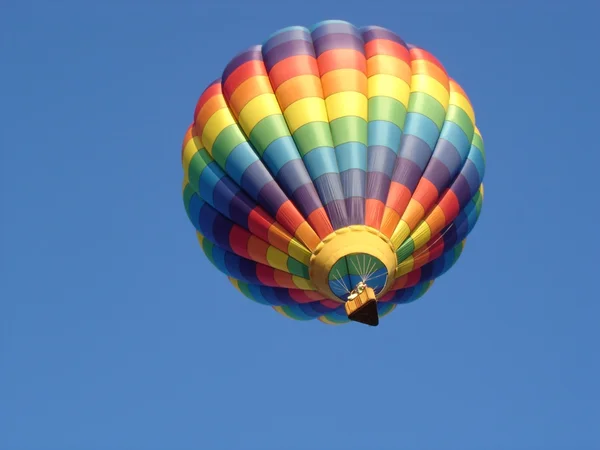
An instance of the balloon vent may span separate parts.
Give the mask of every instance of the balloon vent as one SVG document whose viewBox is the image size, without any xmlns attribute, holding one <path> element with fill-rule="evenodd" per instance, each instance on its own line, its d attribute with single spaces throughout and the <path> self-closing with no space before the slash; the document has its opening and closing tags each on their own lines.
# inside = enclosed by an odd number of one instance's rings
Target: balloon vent
<svg viewBox="0 0 600 450">
<path fill-rule="evenodd" d="M 348 300 L 345 304 L 345 309 L 349 319 L 353 321 L 365 324 L 371 326 L 376 326 L 379 324 L 379 320 L 376 297 L 373 289 L 367 286 L 363 283 L 359 283 L 349 296 Z"/>
</svg>

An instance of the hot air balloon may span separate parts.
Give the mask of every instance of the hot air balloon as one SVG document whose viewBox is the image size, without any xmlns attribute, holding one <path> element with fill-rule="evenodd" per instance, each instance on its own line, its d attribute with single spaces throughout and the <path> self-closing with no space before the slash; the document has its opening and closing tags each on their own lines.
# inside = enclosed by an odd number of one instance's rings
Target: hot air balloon
<svg viewBox="0 0 600 450">
<path fill-rule="evenodd" d="M 310 29 L 300 26 L 285 28 L 271 35 L 266 41 L 233 57 L 219 78 L 202 91 L 184 140 L 182 151 L 184 205 L 206 258 L 245 296 L 297 321 L 317 319 L 326 324 L 357 322 L 374 326 L 398 305 L 408 303 L 426 294 L 434 280 L 454 265 L 464 249 L 465 240 L 479 218 L 482 203 L 485 154 L 481 134 L 475 124 L 474 110 L 465 92 L 430 51 L 406 43 L 392 31 L 376 26 L 358 28 L 348 22 L 335 20 L 318 23 Z"/>
</svg>

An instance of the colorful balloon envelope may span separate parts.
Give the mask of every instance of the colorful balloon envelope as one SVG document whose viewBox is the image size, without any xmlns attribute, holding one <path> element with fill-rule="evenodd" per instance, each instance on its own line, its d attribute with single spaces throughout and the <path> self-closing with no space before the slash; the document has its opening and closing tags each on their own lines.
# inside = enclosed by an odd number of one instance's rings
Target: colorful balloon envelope
<svg viewBox="0 0 600 450">
<path fill-rule="evenodd" d="M 345 21 L 323 21 L 309 29 L 301 26 L 285 28 L 233 58 L 218 79 L 203 91 L 184 139 L 182 152 L 184 205 L 204 253 L 244 296 L 298 321 L 316 319 L 328 324 L 343 324 L 352 320 L 373 325 L 397 306 L 424 296 L 436 278 L 455 265 L 479 216 L 482 204 L 485 151 L 470 100 L 459 84 L 449 76 L 441 63 L 428 51 L 406 43 L 392 31 L 376 26 L 358 28 Z"/>
</svg>

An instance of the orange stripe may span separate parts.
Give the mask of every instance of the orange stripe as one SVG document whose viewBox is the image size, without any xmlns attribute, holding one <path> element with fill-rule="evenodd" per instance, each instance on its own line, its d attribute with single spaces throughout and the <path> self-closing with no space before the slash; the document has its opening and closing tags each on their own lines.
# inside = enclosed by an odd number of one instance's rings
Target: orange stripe
<svg viewBox="0 0 600 450">
<path fill-rule="evenodd" d="M 429 61 L 423 60 L 419 60 L 411 62 L 412 71 L 413 75 L 420 74 L 424 74 L 429 76 L 435 79 L 439 82 L 448 90 L 450 89 L 449 83 L 449 79 L 446 73 L 437 66 Z"/>
<path fill-rule="evenodd" d="M 194 117 L 198 117 L 197 116 L 200 110 L 208 100 L 212 97 L 221 93 L 221 86 L 220 82 L 218 82 L 213 84 L 207 88 L 205 90 L 201 95 L 197 103 L 195 108 Z"/>
<path fill-rule="evenodd" d="M 354 71 L 351 75 L 346 71 L 336 71 L 327 72 L 321 79 L 325 98 L 333 94 L 340 92 L 359 92 L 367 95 L 367 79 L 364 73 L 359 71 Z"/>
<path fill-rule="evenodd" d="M 374 57 L 367 60 L 367 69 L 368 77 L 377 74 L 387 74 L 395 76 L 410 83 L 412 72 L 410 65 L 406 62 L 397 58 L 380 58 Z"/>
<path fill-rule="evenodd" d="M 224 97 L 220 93 L 208 100 L 200 110 L 198 115 L 196 118 L 196 131 L 200 137 L 207 122 L 213 114 L 219 110 L 227 107 Z"/>
<path fill-rule="evenodd" d="M 308 222 L 304 221 L 298 228 L 295 233 L 295 237 L 299 240 L 313 253 L 314 251 L 321 240 L 314 231 L 311 227 Z"/>
<path fill-rule="evenodd" d="M 440 232 L 446 224 L 446 218 L 441 208 L 437 207 L 428 215 L 425 222 L 429 225 L 432 234 Z"/>
<path fill-rule="evenodd" d="M 319 77 L 319 70 L 316 59 L 312 56 L 306 55 L 300 55 L 287 58 L 274 65 L 269 73 L 269 76 L 274 90 L 278 89 L 279 86 L 286 81 L 296 76 L 303 75 L 309 75 L 311 74 Z"/>
<path fill-rule="evenodd" d="M 405 186 L 395 181 L 392 181 L 390 187 L 386 203 L 386 206 L 392 209 L 399 214 L 403 213 L 410 200 L 412 196 L 412 192 Z"/>
<path fill-rule="evenodd" d="M 436 201 L 439 195 L 437 189 L 432 182 L 425 178 L 421 178 L 417 186 L 413 195 L 413 199 L 419 202 L 423 207 L 425 211 L 429 211 Z"/>
<path fill-rule="evenodd" d="M 261 240 L 257 237 L 252 235 L 248 240 L 247 249 L 248 254 L 252 260 L 268 265 L 268 261 L 266 256 L 269 245 L 265 242 Z"/>
<path fill-rule="evenodd" d="M 466 98 L 469 102 L 470 104 L 470 101 L 466 93 L 460 85 L 454 80 L 450 78 L 449 79 L 449 87 L 451 92 L 455 92 L 460 94 Z"/>
<path fill-rule="evenodd" d="M 292 275 L 286 272 L 279 270 L 274 270 L 274 276 L 275 280 L 279 286 L 288 288 L 293 289 L 298 287 L 294 284 L 292 277 Z"/>
<path fill-rule="evenodd" d="M 304 220 L 292 202 L 288 198 L 279 208 L 277 212 L 275 217 L 276 221 L 280 223 L 285 229 L 294 234 L 300 225 Z"/>
<path fill-rule="evenodd" d="M 229 107 L 238 115 L 247 103 L 259 95 L 269 93 L 273 93 L 268 77 L 256 76 L 247 80 L 243 83 L 234 91 L 229 100 Z"/>
<path fill-rule="evenodd" d="M 234 70 L 225 81 L 223 85 L 223 93 L 226 98 L 230 96 L 240 85 L 253 76 L 268 76 L 263 62 L 259 60 L 252 60 L 243 64 Z"/>
<path fill-rule="evenodd" d="M 366 74 L 366 60 L 364 55 L 359 51 L 352 49 L 333 49 L 325 52 L 320 55 L 317 60 L 321 75 L 333 70 L 345 68 L 358 70 Z"/>
<path fill-rule="evenodd" d="M 409 51 L 412 61 L 421 59 L 426 60 L 431 62 L 437 66 L 445 73 L 447 73 L 445 69 L 441 63 L 437 58 L 427 51 L 423 49 L 419 48 L 414 48 Z"/>
<path fill-rule="evenodd" d="M 289 250 L 289 244 L 291 241 L 291 237 L 277 224 L 272 224 L 267 233 L 268 233 L 267 237 L 268 241 L 271 245 L 287 254 Z"/>
<path fill-rule="evenodd" d="M 406 222 L 412 232 L 418 223 L 425 215 L 425 211 L 423 205 L 419 202 L 413 198 L 409 203 L 407 207 L 402 216 L 402 220 Z"/>
<path fill-rule="evenodd" d="M 390 239 L 400 219 L 400 215 L 390 207 L 386 207 L 382 220 L 381 231 L 384 234 Z"/>
<path fill-rule="evenodd" d="M 320 207 L 311 213 L 307 218 L 308 222 L 320 238 L 323 239 L 328 235 L 333 232 L 333 228 L 330 222 L 324 207 Z"/>
<path fill-rule="evenodd" d="M 312 75 L 303 75 L 292 78 L 280 85 L 276 92 L 276 95 L 282 110 L 285 111 L 288 106 L 300 99 L 310 97 L 316 97 L 323 98 L 323 92 L 320 79 Z"/>
<path fill-rule="evenodd" d="M 385 208 L 385 204 L 379 200 L 375 199 L 366 199 L 366 225 L 375 229 L 379 229 L 381 225 L 381 221 L 384 213 Z"/>
</svg>

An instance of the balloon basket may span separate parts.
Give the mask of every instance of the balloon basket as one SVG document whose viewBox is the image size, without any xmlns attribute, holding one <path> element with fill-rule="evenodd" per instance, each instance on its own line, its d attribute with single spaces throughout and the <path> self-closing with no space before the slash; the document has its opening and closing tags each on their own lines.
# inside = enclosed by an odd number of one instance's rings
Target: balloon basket
<svg viewBox="0 0 600 450">
<path fill-rule="evenodd" d="M 345 302 L 345 309 L 349 319 L 353 321 L 365 324 L 371 326 L 377 326 L 379 321 L 376 296 L 372 288 L 366 287 L 357 295 Z"/>
</svg>

